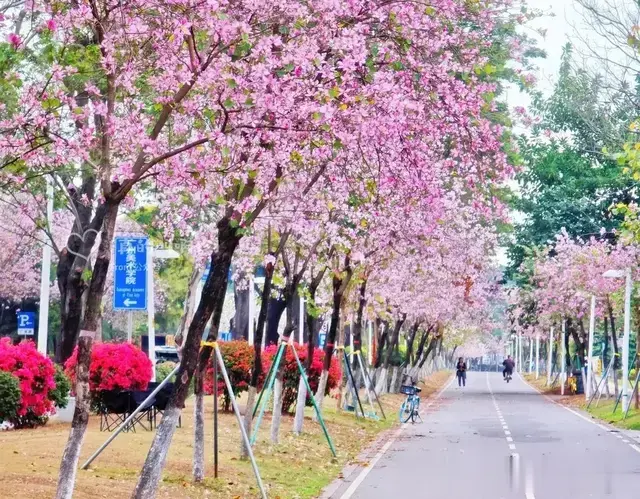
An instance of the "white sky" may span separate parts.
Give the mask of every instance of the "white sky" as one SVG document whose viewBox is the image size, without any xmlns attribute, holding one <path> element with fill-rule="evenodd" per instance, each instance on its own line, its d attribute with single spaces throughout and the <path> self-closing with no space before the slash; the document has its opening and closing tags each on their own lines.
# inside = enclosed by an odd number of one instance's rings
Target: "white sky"
<svg viewBox="0 0 640 499">
<path fill-rule="evenodd" d="M 528 30 L 529 34 L 538 40 L 538 46 L 547 52 L 547 59 L 538 59 L 534 62 L 539 68 L 536 74 L 538 79 L 537 88 L 548 94 L 552 89 L 560 66 L 563 46 L 569 41 L 575 25 L 581 25 L 581 17 L 576 10 L 574 0 L 556 0 L 552 3 L 547 0 L 529 0 L 529 5 L 550 14 L 537 20 L 531 24 L 531 30 Z M 510 106 L 527 105 L 530 100 L 516 88 L 508 90 L 507 98 Z M 533 31 L 538 29 L 547 29 L 544 38 Z"/>
<path fill-rule="evenodd" d="M 560 67 L 563 47 L 570 39 L 575 26 L 581 24 L 581 17 L 575 7 L 575 0 L 556 0 L 552 3 L 547 0 L 529 0 L 529 6 L 540 9 L 549 14 L 537 20 L 531 24 L 528 34 L 538 40 L 538 46 L 547 53 L 547 58 L 535 60 L 535 64 L 539 67 L 536 73 L 537 80 L 537 88 L 548 95 L 552 90 Z M 528 107 L 530 100 L 528 96 L 520 91 L 517 87 L 510 87 L 506 94 L 506 98 L 511 108 L 518 106 Z M 507 261 L 505 248 L 499 248 L 497 256 L 498 265 L 506 265 Z M 539 29 L 547 29 L 544 38 L 534 32 Z M 517 213 L 512 213 L 513 218 L 519 218 Z"/>
</svg>

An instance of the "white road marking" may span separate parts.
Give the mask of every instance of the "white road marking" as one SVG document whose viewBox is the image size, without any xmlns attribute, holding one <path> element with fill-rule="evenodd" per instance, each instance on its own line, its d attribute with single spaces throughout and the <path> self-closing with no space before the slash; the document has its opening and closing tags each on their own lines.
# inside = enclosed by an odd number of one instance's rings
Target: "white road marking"
<svg viewBox="0 0 640 499">
<path fill-rule="evenodd" d="M 600 423 L 583 415 L 576 411 L 554 400 L 550 397 L 534 386 L 527 382 L 524 378 L 520 376 L 521 379 L 526 385 L 539 394 L 548 401 L 566 410 L 581 419 L 589 423 L 594 425 L 604 431 L 608 433 L 613 434 L 611 429 Z M 628 445 L 636 452 L 640 453 L 640 448 L 634 444 Z M 622 438 L 620 435 L 616 435 L 617 437 Z"/>
<path fill-rule="evenodd" d="M 350 499 L 360 485 L 378 462 L 388 450 L 391 446 L 410 424 L 404 422 L 400 427 L 384 445 L 371 461 L 368 462 L 366 466 L 354 480 L 345 492 L 339 499 Z M 452 376 L 445 386 L 438 392 L 436 396 L 431 399 L 429 403 L 425 405 L 421 411 L 421 416 L 425 414 L 425 411 L 435 403 L 449 387 L 456 377 Z"/>
<path fill-rule="evenodd" d="M 514 451 L 517 449 L 512 437 L 508 426 L 503 416 L 491 387 L 488 372 L 486 378 L 488 389 L 506 437 L 510 451 Z M 513 475 L 512 487 L 518 488 L 519 480 L 519 454 L 515 452 L 511 454 L 511 460 Z M 525 499 L 536 499 L 533 490 L 533 481 L 531 473 L 527 473 L 525 488 Z"/>
</svg>

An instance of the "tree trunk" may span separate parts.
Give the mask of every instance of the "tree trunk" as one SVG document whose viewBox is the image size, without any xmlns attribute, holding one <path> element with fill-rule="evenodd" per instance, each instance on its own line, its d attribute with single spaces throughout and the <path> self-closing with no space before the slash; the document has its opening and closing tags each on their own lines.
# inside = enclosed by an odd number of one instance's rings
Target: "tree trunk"
<svg viewBox="0 0 640 499">
<path fill-rule="evenodd" d="M 430 325 L 427 330 L 423 334 L 420 340 L 413 364 L 414 369 L 418 364 L 421 360 L 424 350 L 427 341 L 430 335 L 432 328 Z"/>
<path fill-rule="evenodd" d="M 190 326 L 184 344 L 182 361 L 177 375 L 173 393 L 164 416 L 157 430 L 132 497 L 139 499 L 154 498 L 165 462 L 167 454 L 181 410 L 188 394 L 189 386 L 197 365 L 205 366 L 212 352 L 211 346 L 199 348 L 206 325 L 213 316 L 211 328 L 207 341 L 216 341 L 227 287 L 227 277 L 233 255 L 240 240 L 231 224 L 231 217 L 223 217 L 218 223 L 218 249 L 211 254 L 211 271 L 204 286 L 202 297 Z"/>
<path fill-rule="evenodd" d="M 410 330 L 407 342 L 406 365 L 409 366 L 413 364 L 413 349 L 415 338 L 420 324 L 417 320 Z"/>
<path fill-rule="evenodd" d="M 327 379 L 335 347 L 336 338 L 340 320 L 340 315 L 344 293 L 352 275 L 352 270 L 350 266 L 350 258 L 347 254 L 345 258 L 345 263 L 344 267 L 346 275 L 339 273 L 335 273 L 332 280 L 333 296 L 333 301 L 331 323 L 326 338 L 324 350 L 323 369 L 316 397 L 320 404 L 320 408 L 325 395 Z"/>
<path fill-rule="evenodd" d="M 399 335 L 400 330 L 406 319 L 406 314 L 403 314 L 402 319 L 397 319 L 395 324 L 390 343 L 385 355 L 383 367 L 387 369 L 390 363 L 391 358 L 393 350 L 398 343 Z"/>
<path fill-rule="evenodd" d="M 306 309 L 306 321 L 308 332 L 307 357 L 305 365 L 306 372 L 308 372 L 313 361 L 316 326 L 317 321 L 314 313 L 315 303 L 315 295 L 320 282 L 324 274 L 324 269 L 312 280 L 308 288 L 308 303 Z M 304 413 L 306 405 L 307 391 L 303 380 L 301 379 L 299 385 L 296 406 L 296 410 L 293 430 L 296 435 L 301 435 L 304 421 Z M 317 400 L 318 405 L 322 400 Z"/>
<path fill-rule="evenodd" d="M 91 351 L 94 338 L 101 316 L 101 306 L 108 274 L 111 256 L 111 249 L 119 203 L 108 202 L 99 207 L 95 217 L 100 217 L 101 239 L 97 257 L 90 282 L 82 331 L 79 336 L 76 372 L 76 404 L 70 434 L 62 456 L 57 487 L 56 499 L 71 499 L 73 493 L 78 461 L 88 422 L 90 407 L 89 369 L 91 358 Z M 87 235 L 83 244 L 83 254 L 88 255 L 98 233 L 92 233 Z M 84 267 L 75 266 L 73 273 L 82 276 Z"/>
<path fill-rule="evenodd" d="M 231 335 L 234 340 L 248 340 L 249 336 L 249 311 L 250 291 L 248 287 L 240 289 L 236 282 L 234 286 L 235 313 L 232 322 Z M 240 281 L 247 280 L 245 275 L 243 275 L 237 280 Z"/>
<path fill-rule="evenodd" d="M 183 313 L 178 330 L 175 336 L 175 341 L 179 358 L 181 360 L 182 352 L 182 347 L 184 342 L 184 338 L 188 330 L 188 325 L 191 321 L 194 310 L 196 306 L 196 297 L 198 285 L 202 275 L 202 271 L 198 269 L 195 266 L 190 277 L 187 292 L 183 309 Z"/>
<path fill-rule="evenodd" d="M 277 372 L 274 389 L 274 393 L 273 412 L 271 426 L 271 441 L 276 445 L 279 441 L 279 432 L 282 414 L 284 389 L 283 383 L 284 367 L 286 363 L 287 345 Z M 290 336 L 294 329 L 293 316 L 294 301 L 291 289 L 287 289 L 284 294 L 284 300 L 286 304 L 286 325 L 283 334 L 283 342 L 288 343 Z"/>
<path fill-rule="evenodd" d="M 359 290 L 358 308 L 357 310 L 355 322 L 352 326 L 353 330 L 353 352 L 360 352 L 362 345 L 363 314 L 366 303 L 365 295 L 366 291 L 367 279 L 365 278 L 360 285 Z M 355 374 L 359 368 L 359 363 L 357 358 L 354 354 L 352 365 Z"/>
<path fill-rule="evenodd" d="M 429 356 L 432 351 L 435 351 L 435 348 L 439 338 L 440 337 L 434 336 L 429 343 L 429 345 L 422 359 L 419 364 L 419 368 L 422 368 Z"/>
<path fill-rule="evenodd" d="M 74 221 L 66 246 L 61 252 L 56 272 L 56 276 L 60 293 L 60 328 L 57 334 L 55 356 L 56 363 L 63 364 L 72 354 L 77 342 L 82 315 L 82 297 L 86 289 L 86 283 L 80 278 L 75 277 L 73 270 L 75 265 L 78 265 L 77 254 L 83 254 L 83 242 L 85 234 L 89 239 L 94 232 L 85 232 L 90 228 L 96 231 L 101 230 L 104 213 L 104 208 L 97 211 L 93 221 L 91 220 L 92 212 L 92 205 L 84 203 L 83 198 L 93 201 L 95 197 L 95 178 L 91 173 L 86 173 L 80 190 L 69 190 L 68 194 L 78 216 Z"/>
<path fill-rule="evenodd" d="M 388 329 L 387 324 L 381 323 L 378 328 L 379 333 L 377 353 L 375 362 L 374 366 L 376 369 L 380 368 L 382 364 L 383 356 L 387 341 L 388 337 Z"/>
<path fill-rule="evenodd" d="M 204 468 L 205 470 L 204 453 L 205 442 L 204 433 L 204 406 L 203 377 L 199 375 L 200 371 L 196 371 L 195 380 L 195 395 L 194 418 L 194 443 L 193 466 L 193 478 L 195 482 L 200 482 L 204 480 Z M 212 382 L 217 383 L 215 379 Z"/>
<path fill-rule="evenodd" d="M 273 277 L 274 265 L 270 264 L 265 269 L 265 279 L 261 295 L 261 304 L 254 339 L 254 359 L 249 388 L 249 394 L 244 419 L 244 423 L 247 435 L 251 434 L 254 406 L 259 380 L 262 373 L 262 341 L 265 329 L 266 321 L 268 314 L 269 299 Z M 241 459 L 248 459 L 248 450 L 243 442 L 241 442 Z"/>
</svg>

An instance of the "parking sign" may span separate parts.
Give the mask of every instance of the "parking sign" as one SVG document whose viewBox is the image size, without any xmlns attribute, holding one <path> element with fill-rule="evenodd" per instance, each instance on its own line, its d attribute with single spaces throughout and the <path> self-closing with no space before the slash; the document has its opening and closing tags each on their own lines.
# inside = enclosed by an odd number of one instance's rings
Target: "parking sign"
<svg viewBox="0 0 640 499">
<path fill-rule="evenodd" d="M 17 314 L 18 334 L 25 336 L 33 336 L 35 332 L 35 312 L 28 312 L 18 311 Z"/>
</svg>

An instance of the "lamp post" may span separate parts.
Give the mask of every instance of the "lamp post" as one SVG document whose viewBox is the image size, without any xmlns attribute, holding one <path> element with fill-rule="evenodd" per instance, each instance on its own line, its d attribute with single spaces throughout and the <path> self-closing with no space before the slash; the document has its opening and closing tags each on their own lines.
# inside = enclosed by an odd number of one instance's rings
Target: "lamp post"
<svg viewBox="0 0 640 499">
<path fill-rule="evenodd" d="M 626 411 L 629 406 L 630 401 L 629 394 L 629 383 L 628 379 L 629 365 L 630 336 L 631 304 L 632 280 L 631 269 L 627 268 L 623 270 L 616 270 L 614 269 L 606 271 L 602 276 L 606 278 L 625 278 L 625 293 L 624 316 L 623 356 L 622 361 L 623 378 L 622 379 L 622 392 L 623 410 Z"/>
<path fill-rule="evenodd" d="M 47 240 L 43 246 L 43 254 L 41 270 L 41 285 L 39 303 L 38 336 L 37 334 L 37 348 L 39 352 L 46 356 L 47 354 L 48 332 L 49 300 L 50 296 L 51 249 L 51 243 Z M 46 191 L 46 210 L 47 228 L 51 231 L 53 207 L 53 184 L 51 179 L 47 176 Z"/>
<path fill-rule="evenodd" d="M 551 326 L 549 336 L 548 354 L 547 363 L 548 363 L 547 370 L 547 386 L 551 386 L 551 381 L 552 373 L 551 373 L 553 366 L 553 346 L 554 328 Z"/>
<path fill-rule="evenodd" d="M 148 355 L 152 365 L 152 381 L 155 381 L 156 371 L 155 367 L 156 363 L 155 340 L 155 305 L 154 301 L 155 295 L 154 286 L 153 259 L 174 259 L 180 256 L 177 252 L 171 249 L 154 249 L 150 243 L 147 253 L 147 285 L 149 296 L 147 309 L 148 315 L 148 347 L 149 351 Z"/>
<path fill-rule="evenodd" d="M 593 373 L 593 347 L 595 327 L 595 315 L 596 299 L 595 295 L 591 295 L 590 314 L 589 332 L 588 347 L 587 376 L 586 381 L 587 385 L 585 389 L 585 397 L 588 402 L 591 396 Z"/>
</svg>

